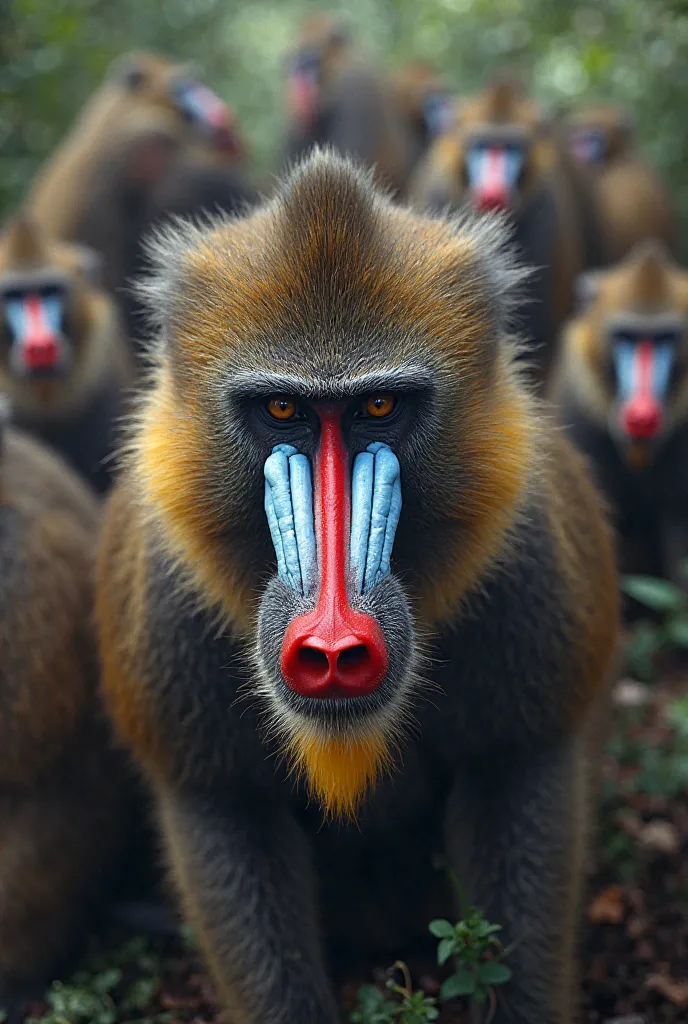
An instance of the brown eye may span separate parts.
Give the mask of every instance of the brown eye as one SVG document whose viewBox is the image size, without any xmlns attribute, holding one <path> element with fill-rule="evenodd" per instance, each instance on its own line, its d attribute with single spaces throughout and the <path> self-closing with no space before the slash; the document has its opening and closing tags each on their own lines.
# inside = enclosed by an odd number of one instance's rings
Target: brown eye
<svg viewBox="0 0 688 1024">
<path fill-rule="evenodd" d="M 365 405 L 365 410 L 368 415 L 379 418 L 388 416 L 394 408 L 395 404 L 395 397 L 389 394 L 376 394 L 367 398 Z"/>
<path fill-rule="evenodd" d="M 287 420 L 293 418 L 297 411 L 296 404 L 293 399 L 283 396 L 277 396 L 267 401 L 267 408 L 270 415 L 279 420 Z"/>
</svg>

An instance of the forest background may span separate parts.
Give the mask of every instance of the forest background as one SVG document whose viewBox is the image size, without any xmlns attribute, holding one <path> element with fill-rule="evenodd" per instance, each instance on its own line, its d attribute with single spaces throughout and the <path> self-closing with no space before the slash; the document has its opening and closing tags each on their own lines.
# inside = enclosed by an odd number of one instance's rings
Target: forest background
<svg viewBox="0 0 688 1024">
<path fill-rule="evenodd" d="M 644 152 L 664 174 L 674 193 L 682 224 L 683 256 L 688 259 L 688 0 L 347 0 L 346 11 L 362 47 L 391 71 L 413 57 L 431 59 L 461 94 L 476 89 L 493 69 L 506 65 L 521 70 L 535 93 L 555 110 L 565 110 L 587 100 L 611 99 L 633 110 Z M 0 219 L 17 204 L 37 168 L 62 137 L 80 107 L 102 79 L 112 59 L 131 49 L 148 48 L 202 64 L 209 84 L 236 109 L 257 170 L 278 169 L 284 119 L 283 90 L 286 54 L 301 15 L 324 5 L 304 0 L 253 2 L 249 0 L 0 0 Z"/>
</svg>

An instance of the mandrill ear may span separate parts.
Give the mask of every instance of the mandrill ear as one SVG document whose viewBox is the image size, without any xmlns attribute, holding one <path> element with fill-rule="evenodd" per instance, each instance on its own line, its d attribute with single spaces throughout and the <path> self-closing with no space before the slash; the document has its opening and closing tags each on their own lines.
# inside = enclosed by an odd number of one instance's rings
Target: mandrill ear
<svg viewBox="0 0 688 1024">
<path fill-rule="evenodd" d="M 142 57 L 137 54 L 128 54 L 115 59 L 111 64 L 108 75 L 111 80 L 118 83 L 129 92 L 137 92 L 147 83 L 148 77 Z"/>
<path fill-rule="evenodd" d="M 590 271 L 578 276 L 575 283 L 575 313 L 583 312 L 598 296 L 602 279 L 602 272 L 598 271 Z"/>
<path fill-rule="evenodd" d="M 83 245 L 75 246 L 78 265 L 84 278 L 88 283 L 99 287 L 103 281 L 104 262 L 101 254 L 89 246 Z"/>
</svg>

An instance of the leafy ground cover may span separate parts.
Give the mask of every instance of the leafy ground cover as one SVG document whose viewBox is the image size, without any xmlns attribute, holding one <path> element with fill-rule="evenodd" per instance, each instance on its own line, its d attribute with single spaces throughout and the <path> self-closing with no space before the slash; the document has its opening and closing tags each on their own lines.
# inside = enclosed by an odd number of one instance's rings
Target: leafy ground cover
<svg viewBox="0 0 688 1024">
<path fill-rule="evenodd" d="M 615 689 L 611 732 L 603 765 L 597 829 L 590 863 L 581 960 L 585 1024 L 665 1024 L 688 1021 L 688 673 L 676 651 L 657 668 L 658 677 L 650 684 L 624 679 Z M 173 938 L 115 937 L 92 951 L 72 979 L 55 983 L 42 1002 L 30 1006 L 27 1020 L 48 1024 L 199 1024 L 219 1020 L 213 989 L 189 934 Z M 470 999 L 482 999 L 488 1013 L 501 991 L 508 992 L 508 951 L 501 946 L 498 926 L 467 906 L 461 921 L 434 921 L 431 926 L 442 964 L 423 963 L 371 965 L 367 974 L 347 981 L 341 997 L 353 1024 L 418 1024 L 430 1020 L 442 1024 L 464 1024 Z"/>
</svg>

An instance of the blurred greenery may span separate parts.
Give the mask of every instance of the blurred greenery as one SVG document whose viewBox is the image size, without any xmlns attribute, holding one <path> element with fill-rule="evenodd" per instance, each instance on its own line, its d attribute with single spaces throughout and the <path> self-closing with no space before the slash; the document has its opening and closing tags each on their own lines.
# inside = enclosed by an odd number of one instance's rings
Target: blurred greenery
<svg viewBox="0 0 688 1024">
<path fill-rule="evenodd" d="M 99 82 L 112 58 L 131 48 L 154 47 L 173 56 L 196 59 L 205 67 L 208 80 L 238 111 L 257 166 L 265 170 L 277 166 L 281 134 L 284 54 L 300 15 L 323 4 L 300 0 L 157 0 L 0 0 L 0 214 L 17 202 L 40 162 L 59 140 L 82 103 Z M 434 60 L 461 92 L 477 87 L 493 67 L 505 64 L 524 69 L 538 95 L 557 108 L 588 99 L 610 98 L 634 109 L 642 143 L 650 159 L 661 168 L 675 192 L 683 223 L 688 213 L 688 135 L 683 124 L 688 91 L 688 0 L 421 0 L 348 0 L 345 7 L 363 45 L 392 68 L 417 55 Z"/>
</svg>

